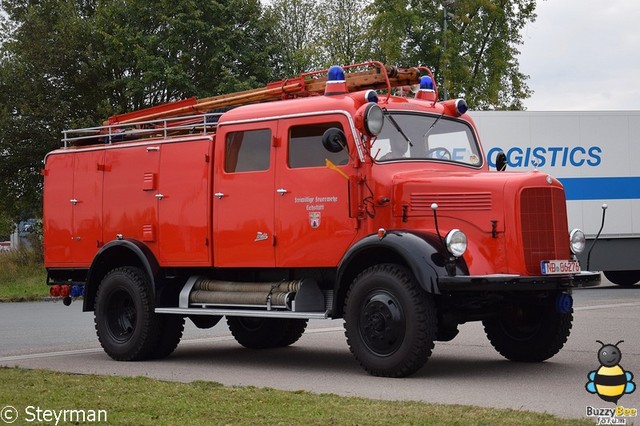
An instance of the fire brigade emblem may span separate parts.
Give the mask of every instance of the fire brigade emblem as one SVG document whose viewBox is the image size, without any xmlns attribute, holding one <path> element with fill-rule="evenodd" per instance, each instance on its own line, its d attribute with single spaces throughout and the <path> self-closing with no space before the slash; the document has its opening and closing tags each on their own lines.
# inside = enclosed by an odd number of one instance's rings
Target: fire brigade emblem
<svg viewBox="0 0 640 426">
<path fill-rule="evenodd" d="M 317 228 L 320 226 L 321 218 L 321 213 L 319 212 L 310 212 L 309 215 L 309 221 L 311 228 Z"/>
</svg>

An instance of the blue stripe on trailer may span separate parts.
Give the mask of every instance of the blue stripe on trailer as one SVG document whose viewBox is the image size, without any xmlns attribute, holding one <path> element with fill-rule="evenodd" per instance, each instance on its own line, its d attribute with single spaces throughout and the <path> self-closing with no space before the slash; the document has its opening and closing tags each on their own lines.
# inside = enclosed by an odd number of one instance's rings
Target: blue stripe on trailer
<svg viewBox="0 0 640 426">
<path fill-rule="evenodd" d="M 582 177 L 578 178 L 557 178 L 564 185 L 567 200 L 603 200 L 626 199 L 640 199 L 640 177 Z"/>
</svg>

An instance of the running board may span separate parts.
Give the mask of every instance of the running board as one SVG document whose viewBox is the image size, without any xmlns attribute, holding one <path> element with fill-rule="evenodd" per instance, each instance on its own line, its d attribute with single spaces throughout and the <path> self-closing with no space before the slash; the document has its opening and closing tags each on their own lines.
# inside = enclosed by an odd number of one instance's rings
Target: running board
<svg viewBox="0 0 640 426">
<path fill-rule="evenodd" d="M 187 316 L 194 315 L 208 315 L 231 316 L 270 318 L 312 319 L 329 319 L 329 312 L 301 312 L 273 310 L 269 311 L 263 310 L 247 310 L 228 308 L 224 309 L 218 308 L 156 308 L 154 313 L 163 314 L 174 314 Z"/>
</svg>

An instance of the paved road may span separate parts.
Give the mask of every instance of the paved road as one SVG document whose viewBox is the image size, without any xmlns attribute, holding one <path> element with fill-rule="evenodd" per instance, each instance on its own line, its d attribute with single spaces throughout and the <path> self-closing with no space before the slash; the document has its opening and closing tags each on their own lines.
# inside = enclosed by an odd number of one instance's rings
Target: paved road
<svg viewBox="0 0 640 426">
<path fill-rule="evenodd" d="M 341 321 L 312 321 L 308 330 L 298 343 L 288 348 L 258 351 L 244 349 L 233 340 L 224 322 L 209 330 L 199 330 L 189 323 L 183 340 L 172 357 L 159 361 L 128 363 L 112 361 L 99 347 L 94 331 L 92 314 L 82 313 L 80 302 L 67 307 L 58 302 L 0 304 L 0 365 L 50 369 L 61 371 L 115 375 L 140 375 L 178 381 L 208 380 L 230 385 L 248 385 L 395 400 L 412 400 L 522 409 L 551 413 L 565 417 L 584 417 L 585 406 L 605 407 L 612 406 L 585 391 L 588 372 L 598 368 L 596 339 L 613 343 L 624 340 L 620 347 L 623 354 L 621 365 L 636 375 L 635 382 L 640 386 L 640 287 L 625 289 L 606 283 L 596 288 L 575 291 L 575 326 L 566 346 L 555 358 L 541 364 L 525 364 L 506 361 L 492 349 L 479 323 L 463 324 L 460 335 L 451 342 L 437 343 L 432 357 L 425 367 L 414 376 L 404 379 L 387 379 L 368 376 L 357 364 L 346 345 Z M 623 397 L 618 404 L 640 409 L 640 391 Z"/>
</svg>

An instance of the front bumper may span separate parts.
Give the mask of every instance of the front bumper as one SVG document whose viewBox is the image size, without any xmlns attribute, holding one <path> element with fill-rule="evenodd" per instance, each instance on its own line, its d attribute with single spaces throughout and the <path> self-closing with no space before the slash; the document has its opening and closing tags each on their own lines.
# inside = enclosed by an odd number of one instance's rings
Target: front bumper
<svg viewBox="0 0 640 426">
<path fill-rule="evenodd" d="M 599 272 L 581 272 L 580 274 L 570 275 L 526 276 L 504 274 L 473 276 L 455 276 L 451 277 L 447 276 L 438 278 L 438 286 L 441 293 L 450 293 L 464 291 L 482 291 L 501 292 L 524 291 L 557 290 L 585 287 L 598 286 L 601 280 L 601 276 Z"/>
</svg>

